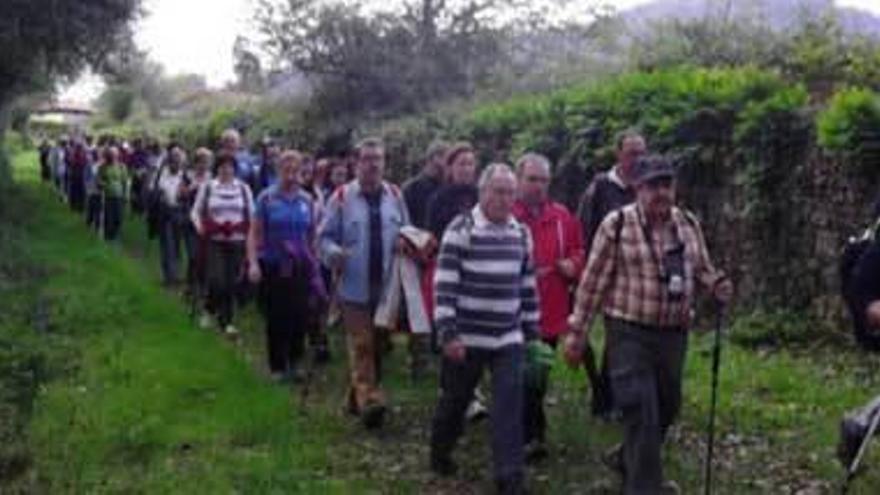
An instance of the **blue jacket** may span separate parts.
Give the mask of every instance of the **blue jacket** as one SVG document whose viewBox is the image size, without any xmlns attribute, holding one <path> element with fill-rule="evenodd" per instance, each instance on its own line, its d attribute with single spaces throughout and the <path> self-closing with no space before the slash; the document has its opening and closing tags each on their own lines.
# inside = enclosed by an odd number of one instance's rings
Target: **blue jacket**
<svg viewBox="0 0 880 495">
<path fill-rule="evenodd" d="M 355 180 L 337 189 L 330 199 L 319 229 L 320 252 L 326 264 L 330 265 L 333 258 L 347 251 L 347 256 L 343 264 L 338 290 L 338 297 L 344 302 L 363 304 L 369 304 L 369 207 L 358 182 Z M 387 287 L 396 250 L 399 228 L 409 224 L 409 217 L 402 195 L 396 186 L 383 182 L 381 204 L 383 259 L 383 287 Z"/>
</svg>

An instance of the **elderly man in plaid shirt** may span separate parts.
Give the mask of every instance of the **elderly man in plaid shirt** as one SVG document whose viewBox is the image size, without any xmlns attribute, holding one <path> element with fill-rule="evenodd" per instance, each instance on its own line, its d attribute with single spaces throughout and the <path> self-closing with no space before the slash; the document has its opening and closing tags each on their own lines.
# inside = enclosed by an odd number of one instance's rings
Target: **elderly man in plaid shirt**
<svg viewBox="0 0 880 495">
<path fill-rule="evenodd" d="M 699 224 L 691 214 L 675 206 L 675 176 L 672 164 L 660 156 L 641 157 L 635 164 L 636 203 L 608 213 L 597 231 L 578 290 L 565 347 L 566 360 L 572 365 L 579 364 L 585 340 L 585 330 L 601 309 L 605 316 L 611 385 L 615 401 L 623 416 L 626 434 L 615 465 L 622 472 L 624 494 L 678 493 L 675 483 L 662 479 L 661 448 L 667 431 L 679 412 L 681 401 L 682 372 L 696 286 L 700 284 L 721 302 L 730 301 L 734 285 L 711 263 Z"/>
</svg>

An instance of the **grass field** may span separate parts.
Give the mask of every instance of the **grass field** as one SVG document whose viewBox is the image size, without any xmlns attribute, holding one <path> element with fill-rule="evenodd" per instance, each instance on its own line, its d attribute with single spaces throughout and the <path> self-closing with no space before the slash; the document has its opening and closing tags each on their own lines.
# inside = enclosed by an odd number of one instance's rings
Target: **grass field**
<svg viewBox="0 0 880 495">
<path fill-rule="evenodd" d="M 0 493 L 483 493 L 491 487 L 486 423 L 470 427 L 457 452 L 463 470 L 455 480 L 438 480 L 426 470 L 428 427 L 436 396 L 436 379 L 411 380 L 407 369 L 405 337 L 400 335 L 386 365 L 385 382 L 393 406 L 386 429 L 370 434 L 341 412 L 346 376 L 341 335 L 332 329 L 333 362 L 317 371 L 308 398 L 299 389 L 271 384 L 266 377 L 261 322 L 253 307 L 240 317 L 241 336 L 234 341 L 193 326 L 184 300 L 159 286 L 157 248 L 147 243 L 142 223 L 128 218 L 121 244 L 110 246 L 99 240 L 37 180 L 34 154 L 15 156 L 16 186 L 6 194 L 0 217 L 0 449 Z M 757 349 L 729 345 L 723 350 L 716 493 L 833 493 L 843 473 L 833 457 L 840 414 L 880 392 L 880 360 L 844 344 L 803 349 Z M 556 365 L 549 404 L 551 458 L 528 469 L 532 493 L 590 493 L 595 482 L 615 479 L 599 462 L 599 454 L 620 438 L 616 427 L 590 419 L 583 374 Z M 666 449 L 667 475 L 679 481 L 686 493 L 700 493 L 710 376 L 710 336 L 693 335 L 686 374 L 684 414 Z M 872 494 L 880 491 L 880 455 L 869 456 L 867 473 L 855 483 L 853 493 Z"/>
</svg>

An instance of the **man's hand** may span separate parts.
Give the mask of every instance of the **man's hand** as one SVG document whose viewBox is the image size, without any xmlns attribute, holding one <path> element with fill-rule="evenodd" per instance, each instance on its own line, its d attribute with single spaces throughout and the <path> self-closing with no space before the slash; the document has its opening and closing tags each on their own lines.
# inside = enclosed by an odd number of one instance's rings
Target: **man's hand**
<svg viewBox="0 0 880 495">
<path fill-rule="evenodd" d="M 262 276 L 260 268 L 258 262 L 248 262 L 248 278 L 251 283 L 257 285 L 260 281 Z"/>
<path fill-rule="evenodd" d="M 580 365 L 583 358 L 583 354 L 585 342 L 585 337 L 584 333 L 579 331 L 577 332 L 570 331 L 566 336 L 564 342 L 564 357 L 567 364 L 572 368 L 576 368 Z"/>
<path fill-rule="evenodd" d="M 725 305 L 729 303 L 733 297 L 734 287 L 732 281 L 728 278 L 724 278 L 715 285 L 713 295 L 717 301 Z"/>
<path fill-rule="evenodd" d="M 466 356 L 466 350 L 464 345 L 461 340 L 456 338 L 445 344 L 443 350 L 445 357 L 451 361 L 458 363 L 463 362 Z"/>
<path fill-rule="evenodd" d="M 574 279 L 578 276 L 574 262 L 570 259 L 561 259 L 556 262 L 556 268 L 562 275 L 568 279 Z"/>
<path fill-rule="evenodd" d="M 417 254 L 415 249 L 407 240 L 402 237 L 399 237 L 397 243 L 397 253 L 403 256 L 410 258 L 415 258 Z"/>
<path fill-rule="evenodd" d="M 874 301 L 869 304 L 866 311 L 867 315 L 867 322 L 871 328 L 880 328 L 880 301 Z"/>
</svg>

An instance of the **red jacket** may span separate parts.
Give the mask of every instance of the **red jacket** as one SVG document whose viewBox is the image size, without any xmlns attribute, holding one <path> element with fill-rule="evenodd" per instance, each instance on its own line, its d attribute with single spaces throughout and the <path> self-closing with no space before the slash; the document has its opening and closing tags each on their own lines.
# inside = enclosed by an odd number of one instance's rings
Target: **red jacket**
<svg viewBox="0 0 880 495">
<path fill-rule="evenodd" d="M 575 217 L 561 204 L 549 201 L 542 207 L 539 215 L 534 217 L 523 202 L 517 201 L 512 211 L 517 219 L 529 228 L 533 239 L 535 271 L 538 276 L 538 289 L 540 301 L 541 336 L 545 339 L 553 340 L 566 330 L 566 320 L 570 312 L 571 300 L 570 289 L 575 285 L 585 263 L 581 226 Z M 576 276 L 573 280 L 567 278 L 556 268 L 557 260 L 569 259 L 574 263 Z"/>
</svg>

